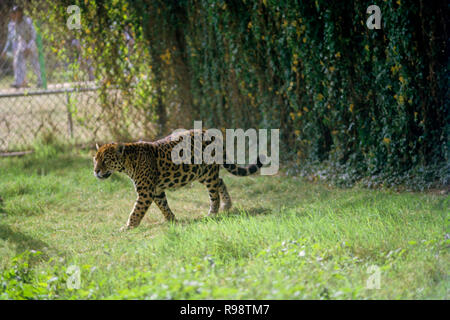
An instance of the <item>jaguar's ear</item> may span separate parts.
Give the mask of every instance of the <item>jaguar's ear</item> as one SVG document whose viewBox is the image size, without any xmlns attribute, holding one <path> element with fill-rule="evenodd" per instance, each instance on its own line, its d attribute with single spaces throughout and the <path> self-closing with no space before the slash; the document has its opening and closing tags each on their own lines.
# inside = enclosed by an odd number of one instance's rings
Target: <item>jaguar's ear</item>
<svg viewBox="0 0 450 320">
<path fill-rule="evenodd" d="M 125 150 L 125 145 L 121 143 L 120 142 L 117 146 L 117 155 L 121 156 L 121 158 L 124 154 Z"/>
<path fill-rule="evenodd" d="M 96 150 L 98 151 L 100 147 L 99 146 L 97 142 L 96 144 Z"/>
</svg>

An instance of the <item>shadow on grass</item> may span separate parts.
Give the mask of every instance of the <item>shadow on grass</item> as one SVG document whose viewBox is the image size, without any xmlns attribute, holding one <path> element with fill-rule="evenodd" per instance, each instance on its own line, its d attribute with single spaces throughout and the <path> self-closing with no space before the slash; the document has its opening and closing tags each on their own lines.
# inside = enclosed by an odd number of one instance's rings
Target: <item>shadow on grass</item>
<svg viewBox="0 0 450 320">
<path fill-rule="evenodd" d="M 194 218 L 184 218 L 178 219 L 177 223 L 184 225 L 196 223 L 203 222 L 210 220 L 219 221 L 229 218 L 239 217 L 254 216 L 267 215 L 272 213 L 272 210 L 262 207 L 255 207 L 253 208 L 243 209 L 237 208 L 233 208 L 227 211 L 222 211 L 217 214 L 213 216 L 205 216 Z"/>
<path fill-rule="evenodd" d="M 46 243 L 42 241 L 29 236 L 19 231 L 15 231 L 8 226 L 0 223 L 0 239 L 10 242 L 14 244 L 16 248 L 16 255 L 23 253 L 24 251 L 28 251 L 33 250 L 42 252 L 42 255 L 36 258 L 35 262 L 42 261 L 46 261 L 50 258 L 47 252 L 52 252 L 59 253 L 56 249 L 51 247 Z"/>
<path fill-rule="evenodd" d="M 197 223 L 201 223 L 211 221 L 211 220 L 219 222 L 225 219 L 241 217 L 257 216 L 266 215 L 273 213 L 271 209 L 260 207 L 253 207 L 255 208 L 244 209 L 234 208 L 230 210 L 226 211 L 220 211 L 217 215 L 213 216 L 203 216 L 191 218 L 191 217 L 176 218 L 176 222 L 160 221 L 148 224 L 145 225 L 145 230 L 146 232 L 150 231 L 155 228 L 163 226 L 169 226 L 173 223 L 174 225 L 183 226 L 192 225 Z M 117 231 L 116 233 L 122 233 Z"/>
</svg>

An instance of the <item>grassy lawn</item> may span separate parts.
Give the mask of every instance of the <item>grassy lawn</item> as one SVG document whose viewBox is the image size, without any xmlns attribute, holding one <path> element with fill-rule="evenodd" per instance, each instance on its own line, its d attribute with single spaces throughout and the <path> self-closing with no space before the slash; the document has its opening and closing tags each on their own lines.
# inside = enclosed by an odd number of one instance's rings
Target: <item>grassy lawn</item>
<svg viewBox="0 0 450 320">
<path fill-rule="evenodd" d="M 4 199 L 0 209 L 0 298 L 96 298 L 205 299 L 423 299 L 431 298 L 448 299 L 449 275 L 449 240 L 445 240 L 448 228 L 449 197 L 435 194 L 407 193 L 361 189 L 335 189 L 319 183 L 311 184 L 299 178 L 282 176 L 234 177 L 224 171 L 223 176 L 234 202 L 234 210 L 213 218 L 205 218 L 209 206 L 207 190 L 200 183 L 167 193 L 170 205 L 180 222 L 173 225 L 167 223 L 153 204 L 139 228 L 123 233 L 117 231 L 126 221 L 135 199 L 132 183 L 126 176 L 117 174 L 104 181 L 99 181 L 92 175 L 92 162 L 89 152 L 58 152 L 51 147 L 41 147 L 34 155 L 22 158 L 0 159 L 0 196 Z M 69 269 L 73 265 L 80 269 L 80 289 L 68 289 L 67 282 L 76 285 L 75 274 Z M 367 283 L 376 283 L 379 274 L 379 288 L 368 288 Z"/>
</svg>

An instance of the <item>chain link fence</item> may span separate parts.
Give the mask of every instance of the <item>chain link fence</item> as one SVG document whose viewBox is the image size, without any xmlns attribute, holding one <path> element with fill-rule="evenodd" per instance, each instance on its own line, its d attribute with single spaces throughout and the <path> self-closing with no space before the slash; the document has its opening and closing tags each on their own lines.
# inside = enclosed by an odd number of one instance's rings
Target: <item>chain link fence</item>
<svg viewBox="0 0 450 320">
<path fill-rule="evenodd" d="M 52 45 L 52 36 L 45 35 L 45 11 L 32 12 L 20 7 L 16 7 L 14 2 L 8 1 L 0 5 L 0 152 L 29 149 L 38 138 L 49 135 L 55 136 L 61 141 L 69 141 L 79 144 L 91 143 L 95 141 L 112 141 L 119 136 L 130 139 L 139 139 L 147 137 L 152 125 L 144 122 L 130 121 L 128 119 L 148 119 L 144 111 L 136 108 L 124 109 L 122 114 L 105 115 L 101 97 L 107 95 L 120 104 L 121 91 L 112 86 L 107 90 L 102 90 L 101 83 L 102 79 L 93 73 L 96 67 L 94 59 L 86 58 L 84 52 L 87 48 L 74 36 L 68 37 L 64 44 L 64 55 Z M 111 127 L 110 118 L 115 116 L 114 123 L 120 123 L 120 118 L 126 114 L 127 119 L 121 127 Z M 127 34 L 128 40 L 132 35 Z"/>
</svg>

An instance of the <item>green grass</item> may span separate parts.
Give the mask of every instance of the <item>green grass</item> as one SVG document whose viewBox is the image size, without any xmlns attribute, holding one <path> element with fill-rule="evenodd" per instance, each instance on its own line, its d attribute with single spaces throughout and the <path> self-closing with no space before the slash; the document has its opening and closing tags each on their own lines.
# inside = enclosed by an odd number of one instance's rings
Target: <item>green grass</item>
<svg viewBox="0 0 450 320">
<path fill-rule="evenodd" d="M 449 197 L 428 193 L 398 193 L 355 188 L 351 189 L 330 188 L 323 184 L 310 184 L 299 178 L 282 176 L 234 177 L 223 171 L 224 178 L 234 202 L 234 210 L 213 218 L 205 218 L 209 205 L 206 189 L 199 184 L 168 192 L 169 204 L 180 222 L 174 225 L 166 223 L 157 208 L 153 204 L 139 228 L 123 233 L 117 231 L 126 221 L 135 199 L 132 183 L 126 176 L 116 174 L 102 182 L 93 177 L 91 155 L 81 152 L 62 152 L 50 147 L 40 147 L 35 155 L 21 158 L 0 159 L 0 196 L 4 199 L 0 209 L 0 298 L 63 299 L 69 298 L 100 299 L 104 298 L 197 299 L 448 299 L 449 240 L 445 240 L 448 228 Z M 70 276 L 66 271 L 73 264 L 81 269 L 81 288 L 72 290 L 66 286 Z M 367 288 L 371 265 L 380 269 L 380 289 Z"/>
</svg>

